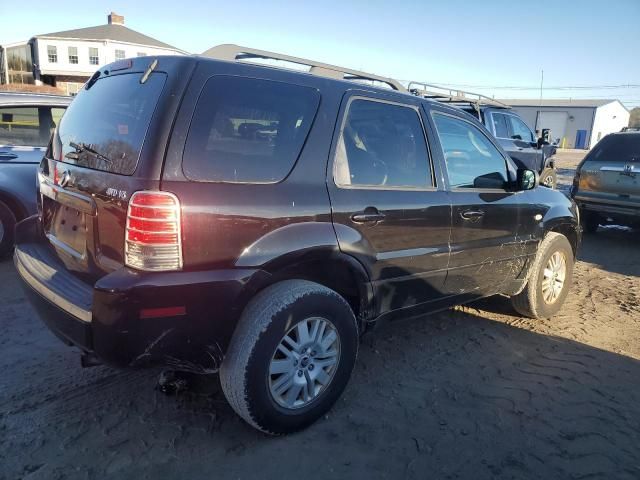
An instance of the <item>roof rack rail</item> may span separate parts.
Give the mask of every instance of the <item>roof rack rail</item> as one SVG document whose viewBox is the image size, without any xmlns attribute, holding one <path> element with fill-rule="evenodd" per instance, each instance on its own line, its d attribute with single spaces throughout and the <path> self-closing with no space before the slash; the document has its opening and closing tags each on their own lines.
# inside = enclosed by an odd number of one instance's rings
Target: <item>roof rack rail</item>
<svg viewBox="0 0 640 480">
<path fill-rule="evenodd" d="M 499 101 L 485 95 L 456 89 L 451 89 L 435 85 L 419 82 L 411 81 L 408 85 L 409 92 L 415 95 L 445 103 L 462 104 L 470 104 L 477 112 L 481 106 L 487 105 L 496 106 L 502 108 L 511 108 L 511 107 Z"/>
<path fill-rule="evenodd" d="M 223 44 L 210 48 L 201 54 L 206 57 L 230 61 L 263 59 L 284 61 L 302 66 L 309 67 L 309 73 L 330 78 L 342 80 L 379 82 L 388 86 L 392 89 L 401 92 L 408 93 L 407 90 L 401 83 L 394 79 L 367 73 L 298 57 L 231 44 Z"/>
</svg>

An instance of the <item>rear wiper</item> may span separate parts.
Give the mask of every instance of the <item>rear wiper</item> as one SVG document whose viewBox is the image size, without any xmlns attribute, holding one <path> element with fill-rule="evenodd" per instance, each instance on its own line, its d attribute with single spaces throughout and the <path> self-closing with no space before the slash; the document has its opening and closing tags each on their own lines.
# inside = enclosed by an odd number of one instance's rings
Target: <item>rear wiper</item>
<svg viewBox="0 0 640 480">
<path fill-rule="evenodd" d="M 104 161 L 109 164 L 113 164 L 112 160 L 107 157 L 96 150 L 89 144 L 85 144 L 81 142 L 77 143 L 70 141 L 69 145 L 77 151 L 73 152 L 70 152 L 65 155 L 65 158 L 76 160 L 79 158 L 77 154 L 86 152 L 91 154 L 100 160 Z"/>
</svg>

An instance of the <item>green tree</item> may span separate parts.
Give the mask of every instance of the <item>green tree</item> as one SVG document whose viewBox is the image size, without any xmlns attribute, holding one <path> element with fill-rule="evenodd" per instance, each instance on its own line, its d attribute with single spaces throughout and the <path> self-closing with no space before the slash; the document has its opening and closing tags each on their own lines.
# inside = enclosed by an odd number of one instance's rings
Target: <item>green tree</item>
<svg viewBox="0 0 640 480">
<path fill-rule="evenodd" d="M 632 127 L 636 127 L 640 128 L 640 107 L 637 107 L 632 109 L 630 113 L 629 126 Z"/>
</svg>

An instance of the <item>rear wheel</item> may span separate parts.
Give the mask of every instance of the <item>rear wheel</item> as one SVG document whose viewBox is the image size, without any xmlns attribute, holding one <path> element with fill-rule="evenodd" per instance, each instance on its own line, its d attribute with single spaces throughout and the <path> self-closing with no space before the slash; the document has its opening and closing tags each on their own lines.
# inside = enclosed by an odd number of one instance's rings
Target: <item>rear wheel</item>
<svg viewBox="0 0 640 480">
<path fill-rule="evenodd" d="M 536 258 L 531 268 L 527 284 L 523 291 L 511 298 L 512 304 L 516 311 L 522 315 L 532 318 L 550 318 L 558 312 L 564 303 L 572 282 L 573 266 L 573 251 L 567 238 L 559 233 L 550 232 L 540 244 Z"/>
<path fill-rule="evenodd" d="M 14 244 L 14 230 L 16 222 L 16 217 L 6 204 L 0 202 L 0 258 L 4 258 L 12 252 Z"/>
<path fill-rule="evenodd" d="M 555 168 L 545 168 L 540 175 L 540 179 L 539 184 L 549 188 L 555 189 L 557 185 L 557 174 Z"/>
<path fill-rule="evenodd" d="M 220 371 L 221 384 L 226 397 L 233 409 L 246 421 L 257 429 L 270 434 L 284 434 L 305 428 L 327 412 L 340 396 L 348 381 L 355 363 L 358 347 L 358 329 L 355 317 L 348 303 L 334 291 L 313 282 L 298 280 L 287 280 L 274 285 L 259 293 L 247 306 L 239 322 Z"/>
</svg>

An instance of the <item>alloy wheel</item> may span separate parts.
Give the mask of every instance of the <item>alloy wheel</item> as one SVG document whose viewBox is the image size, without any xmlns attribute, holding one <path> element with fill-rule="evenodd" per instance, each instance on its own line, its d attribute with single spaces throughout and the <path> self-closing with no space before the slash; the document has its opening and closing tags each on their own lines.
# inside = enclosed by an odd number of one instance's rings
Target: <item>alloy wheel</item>
<svg viewBox="0 0 640 480">
<path fill-rule="evenodd" d="M 549 188 L 553 188 L 554 186 L 554 180 L 552 175 L 548 175 L 542 179 L 542 185 Z"/>
<path fill-rule="evenodd" d="M 315 400 L 327 387 L 333 378 L 338 366 L 340 358 L 340 339 L 339 334 L 334 325 L 327 319 L 315 317 L 302 320 L 290 329 L 281 340 L 272 357 L 269 368 L 268 381 L 269 389 L 273 399 L 279 405 L 287 409 L 295 409 L 305 407 Z"/>
<path fill-rule="evenodd" d="M 562 252 L 556 251 L 551 256 L 548 261 L 543 273 L 542 288 L 542 293 L 543 299 L 547 304 L 551 304 L 555 303 L 561 294 L 565 283 L 567 269 L 566 258 Z"/>
</svg>

